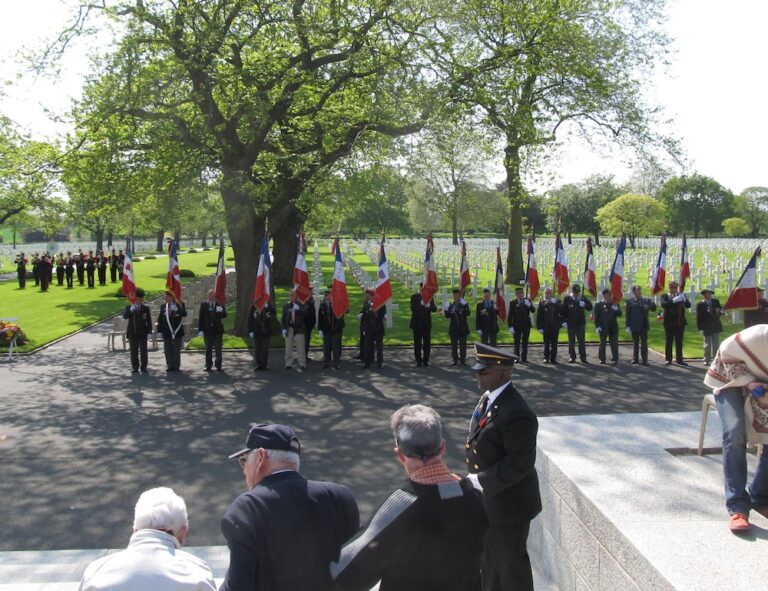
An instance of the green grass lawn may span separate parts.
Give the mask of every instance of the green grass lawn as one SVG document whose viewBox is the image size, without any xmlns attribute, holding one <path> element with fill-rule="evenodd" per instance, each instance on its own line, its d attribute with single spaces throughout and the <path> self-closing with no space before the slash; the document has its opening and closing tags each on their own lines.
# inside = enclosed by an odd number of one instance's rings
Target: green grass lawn
<svg viewBox="0 0 768 591">
<path fill-rule="evenodd" d="M 73 290 L 62 286 L 58 286 L 54 272 L 54 281 L 47 292 L 41 292 L 30 278 L 27 282 L 26 289 L 20 290 L 16 280 L 0 283 L 0 317 L 16 317 L 29 340 L 27 344 L 20 347 L 20 351 L 29 351 L 112 315 L 122 310 L 126 304 L 126 299 L 117 296 L 120 283 L 111 284 L 107 272 L 107 286 L 91 288 L 78 285 L 76 276 Z M 165 256 L 155 260 L 135 261 L 135 278 L 137 286 L 145 289 L 148 300 L 164 292 L 168 261 Z M 217 260 L 218 250 L 191 254 L 180 253 L 179 258 L 181 269 L 191 270 L 199 277 L 211 274 L 216 270 L 206 265 Z M 182 278 L 182 283 L 190 282 L 193 278 Z"/>
</svg>

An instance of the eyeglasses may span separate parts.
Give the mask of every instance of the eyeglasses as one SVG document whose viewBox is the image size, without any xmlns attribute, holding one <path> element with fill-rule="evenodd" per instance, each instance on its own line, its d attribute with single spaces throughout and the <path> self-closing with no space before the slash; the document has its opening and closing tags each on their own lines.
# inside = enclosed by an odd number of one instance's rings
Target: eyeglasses
<svg viewBox="0 0 768 591">
<path fill-rule="evenodd" d="M 245 466 L 252 451 L 248 451 L 237 458 L 239 465 L 243 470 Z"/>
</svg>

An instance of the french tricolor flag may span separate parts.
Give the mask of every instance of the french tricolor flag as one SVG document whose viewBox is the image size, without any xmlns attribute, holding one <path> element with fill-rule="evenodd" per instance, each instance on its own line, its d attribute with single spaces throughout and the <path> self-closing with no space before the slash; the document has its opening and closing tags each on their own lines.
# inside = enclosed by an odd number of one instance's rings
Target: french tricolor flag
<svg viewBox="0 0 768 591">
<path fill-rule="evenodd" d="M 463 238 L 461 241 L 461 251 L 460 274 L 460 285 L 459 287 L 463 296 L 466 289 L 471 283 L 471 278 L 467 256 L 466 251 L 466 245 Z"/>
<path fill-rule="evenodd" d="M 349 301 L 342 257 L 340 246 L 338 237 L 333 244 L 333 252 L 335 252 L 335 262 L 332 287 L 331 290 L 333 311 L 336 318 L 341 318 L 349 309 Z"/>
<path fill-rule="evenodd" d="M 310 285 L 306 261 L 306 242 L 304 233 L 303 232 L 298 235 L 298 251 L 293 273 L 294 292 L 297 300 L 303 304 L 308 300 L 311 294 L 310 289 Z"/>
<path fill-rule="evenodd" d="M 258 264 L 258 268 L 254 293 L 254 305 L 260 312 L 268 305 L 271 295 L 271 265 L 269 249 L 269 234 L 265 232 Z"/>
<path fill-rule="evenodd" d="M 666 268 L 667 246 L 666 235 L 662 234 L 659 254 L 657 260 L 657 262 L 652 275 L 650 287 L 653 295 L 663 292 L 665 288 Z"/>
<path fill-rule="evenodd" d="M 134 268 L 132 258 L 132 240 L 128 237 L 126 247 L 123 267 L 122 288 L 122 292 L 132 304 L 136 302 L 136 287 L 134 277 Z"/>
<path fill-rule="evenodd" d="M 679 288 L 679 292 L 682 293 L 685 291 L 686 280 L 691 277 L 687 245 L 687 241 L 685 233 L 683 233 L 682 242 Z"/>
<path fill-rule="evenodd" d="M 757 258 L 761 253 L 761 249 L 759 246 L 754 252 L 739 280 L 734 290 L 730 295 L 724 307 L 726 309 L 754 309 L 758 307 L 759 301 L 757 288 L 756 265 Z"/>
<path fill-rule="evenodd" d="M 540 286 L 539 278 L 536 265 L 535 248 L 533 240 L 530 237 L 527 242 L 527 265 L 525 277 L 525 282 L 529 292 L 528 295 L 531 299 L 535 299 L 538 294 Z"/>
<path fill-rule="evenodd" d="M 227 281 L 225 263 L 225 249 L 223 239 L 220 242 L 220 248 L 217 265 L 217 270 L 215 278 L 215 285 L 214 289 L 215 293 L 215 298 L 218 304 L 223 307 L 226 303 L 226 287 Z"/>
<path fill-rule="evenodd" d="M 392 289 L 384 247 L 384 241 L 380 246 L 380 252 L 379 265 L 376 282 L 374 288 L 374 294 L 372 302 L 374 311 L 385 305 L 392 297 Z"/>
<path fill-rule="evenodd" d="M 427 246 L 425 256 L 423 285 L 421 290 L 422 300 L 426 305 L 433 297 L 434 293 L 439 289 L 434 257 L 434 246 L 432 236 L 430 233 L 427 237 Z"/>
<path fill-rule="evenodd" d="M 610 279 L 611 291 L 614 303 L 618 303 L 623 297 L 623 287 L 624 265 L 626 242 L 626 235 L 622 234 L 617 246 L 617 250 L 610 275 Z"/>
<path fill-rule="evenodd" d="M 570 283 L 567 260 L 561 238 L 559 232 L 556 236 L 555 250 L 556 248 L 554 269 L 552 277 L 557 291 L 557 294 L 560 295 L 568 289 Z"/>
<path fill-rule="evenodd" d="M 506 320 L 507 314 L 507 310 L 504 295 L 504 282 L 503 271 L 500 252 L 500 247 L 497 247 L 496 275 L 494 288 L 495 300 L 498 316 L 502 321 Z"/>
<path fill-rule="evenodd" d="M 167 277 L 166 282 L 166 288 L 173 293 L 177 301 L 181 301 L 181 291 L 180 272 L 177 251 L 177 242 L 172 239 L 168 239 L 168 252 L 169 260 Z"/>
<path fill-rule="evenodd" d="M 586 242 L 587 251 L 586 256 L 586 260 L 583 283 L 584 283 L 584 291 L 590 293 L 593 297 L 597 297 L 597 291 L 595 267 L 595 260 L 591 238 L 588 238 Z"/>
</svg>

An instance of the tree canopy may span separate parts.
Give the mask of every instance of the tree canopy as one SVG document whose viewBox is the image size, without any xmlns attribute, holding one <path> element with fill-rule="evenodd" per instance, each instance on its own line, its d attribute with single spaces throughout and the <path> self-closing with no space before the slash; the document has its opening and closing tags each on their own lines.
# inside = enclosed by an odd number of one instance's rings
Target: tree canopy
<svg viewBox="0 0 768 591">
<path fill-rule="evenodd" d="M 659 193 L 659 198 L 665 205 L 667 211 L 669 230 L 674 233 L 680 233 L 687 230 L 692 233 L 694 238 L 698 237 L 703 233 L 709 235 L 720 232 L 722 227 L 722 220 L 732 216 L 734 201 L 733 194 L 712 178 L 697 174 L 689 176 L 677 176 L 667 181 L 662 187 Z"/>
<path fill-rule="evenodd" d="M 661 202 L 649 196 L 636 194 L 625 194 L 618 197 L 598 210 L 595 216 L 604 234 L 615 236 L 626 234 L 633 249 L 635 245 L 635 239 L 639 236 L 660 234 L 664 230 L 665 216 L 665 207 Z"/>
</svg>

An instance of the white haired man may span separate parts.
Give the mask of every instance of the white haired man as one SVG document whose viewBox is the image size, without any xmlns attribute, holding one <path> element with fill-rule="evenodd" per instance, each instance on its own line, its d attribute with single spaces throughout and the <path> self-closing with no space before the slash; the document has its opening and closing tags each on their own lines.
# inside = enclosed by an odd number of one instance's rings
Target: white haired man
<svg viewBox="0 0 768 591">
<path fill-rule="evenodd" d="M 145 491 L 140 497 L 135 507 L 133 534 L 126 549 L 100 558 L 87 567 L 79 587 L 79 591 L 133 591 L 141 589 L 156 591 L 212 591 L 216 589 L 211 570 L 204 561 L 180 549 L 186 538 L 189 528 L 185 501 L 169 488 L 161 487 Z"/>
<path fill-rule="evenodd" d="M 380 591 L 422 591 L 426 590 L 481 591 L 481 558 L 488 522 L 481 493 L 468 478 L 451 473 L 443 461 L 445 448 L 440 417 L 432 408 L 422 405 L 407 405 L 392 414 L 391 425 L 395 440 L 395 455 L 409 476 L 404 484 L 392 493 L 363 532 L 343 548 L 338 562 L 331 565 L 331 572 L 337 584 L 346 591 L 367 591 L 380 579 Z"/>
</svg>

